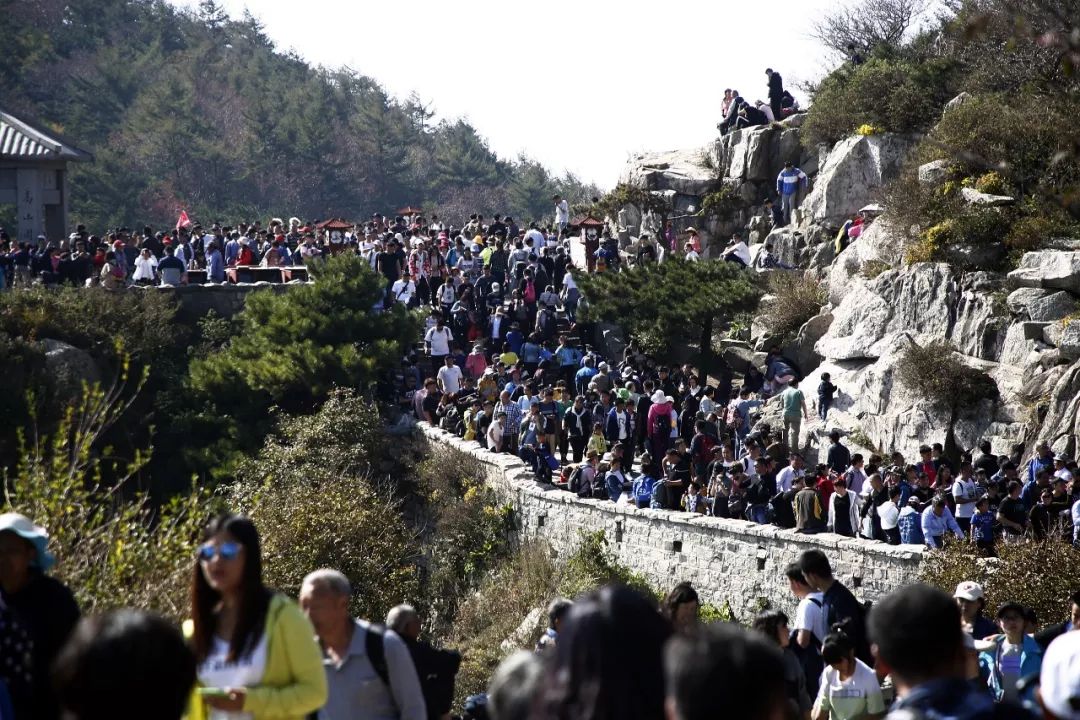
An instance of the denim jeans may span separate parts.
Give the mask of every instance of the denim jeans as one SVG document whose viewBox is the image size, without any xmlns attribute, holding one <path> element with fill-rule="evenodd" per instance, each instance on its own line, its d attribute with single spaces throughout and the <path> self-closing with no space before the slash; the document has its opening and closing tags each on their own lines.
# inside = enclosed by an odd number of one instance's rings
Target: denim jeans
<svg viewBox="0 0 1080 720">
<path fill-rule="evenodd" d="M 823 398 L 819 397 L 818 404 L 818 416 L 822 421 L 826 421 L 828 411 L 831 407 L 832 401 L 831 399 Z"/>
</svg>

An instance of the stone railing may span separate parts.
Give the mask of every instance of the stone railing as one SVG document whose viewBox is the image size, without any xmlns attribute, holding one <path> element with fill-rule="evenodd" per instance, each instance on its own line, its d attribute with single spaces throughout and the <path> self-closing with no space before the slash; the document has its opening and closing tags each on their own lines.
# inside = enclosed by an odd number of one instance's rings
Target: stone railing
<svg viewBox="0 0 1080 720">
<path fill-rule="evenodd" d="M 200 284 L 176 286 L 134 286 L 129 288 L 129 292 L 157 292 L 169 294 L 175 297 L 179 305 L 177 315 L 180 320 L 194 321 L 206 316 L 211 309 L 221 317 L 230 318 L 242 311 L 249 293 L 259 291 L 267 291 L 277 293 L 289 292 L 289 288 L 307 284 L 302 282 L 286 283 L 276 283 L 258 282 L 256 283 L 244 283 Z"/>
<path fill-rule="evenodd" d="M 544 538 L 559 555 L 570 553 L 580 540 L 581 532 L 602 530 L 617 561 L 646 577 L 656 588 L 667 589 L 684 580 L 692 583 L 704 601 L 720 607 L 727 603 L 740 620 L 747 620 L 766 605 L 793 613 L 795 603 L 783 570 L 805 550 L 815 548 L 824 551 L 831 561 L 835 575 L 863 600 L 876 600 L 892 590 L 917 580 L 924 550 L 919 546 L 894 546 L 831 534 L 805 535 L 772 526 L 684 513 L 623 507 L 606 500 L 581 499 L 568 492 L 535 482 L 531 471 L 515 456 L 488 452 L 473 441 L 467 441 L 421 422 L 418 426 L 430 442 L 460 450 L 479 460 L 486 469 L 489 484 L 515 507 L 520 538 Z"/>
</svg>

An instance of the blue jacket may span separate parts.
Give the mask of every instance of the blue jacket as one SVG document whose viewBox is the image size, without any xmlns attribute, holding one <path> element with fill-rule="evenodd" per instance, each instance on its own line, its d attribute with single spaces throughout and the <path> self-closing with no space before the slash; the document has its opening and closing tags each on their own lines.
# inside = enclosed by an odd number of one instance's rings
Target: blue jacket
<svg viewBox="0 0 1080 720">
<path fill-rule="evenodd" d="M 789 170 L 785 169 L 780 172 L 776 180 L 776 190 L 778 195 L 792 195 L 798 192 L 800 187 L 806 187 L 808 181 L 808 177 L 801 169 L 793 167 Z"/>
<path fill-rule="evenodd" d="M 898 520 L 898 527 L 903 544 L 921 545 L 925 543 L 921 528 L 921 517 L 920 513 L 909 507 L 904 507 L 900 512 Z"/>
<path fill-rule="evenodd" d="M 1003 695 L 1002 680 L 997 665 L 997 656 L 1004 641 L 1004 635 L 995 638 L 993 648 L 980 653 L 979 658 L 980 671 L 983 677 L 987 679 L 987 685 L 991 690 L 995 699 L 1000 700 Z M 1040 645 L 1030 636 L 1024 634 L 1022 646 L 1020 672 L 1020 678 L 1039 674 L 1043 656 L 1043 651 Z"/>
<path fill-rule="evenodd" d="M 932 680 L 916 687 L 903 698 L 896 701 L 890 711 L 908 710 L 917 711 L 919 715 L 927 720 L 991 720 L 994 716 L 994 704 L 989 695 L 966 681 L 952 678 L 944 678 Z"/>
<path fill-rule="evenodd" d="M 637 502 L 638 507 L 650 507 L 653 488 L 657 480 L 647 474 L 643 474 L 634 479 L 632 492 Z"/>
</svg>

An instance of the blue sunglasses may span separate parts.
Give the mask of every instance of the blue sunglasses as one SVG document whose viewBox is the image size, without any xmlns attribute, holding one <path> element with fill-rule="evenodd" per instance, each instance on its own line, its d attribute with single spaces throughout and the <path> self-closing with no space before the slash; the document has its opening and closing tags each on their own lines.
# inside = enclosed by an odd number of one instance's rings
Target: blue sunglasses
<svg viewBox="0 0 1080 720">
<path fill-rule="evenodd" d="M 200 560 L 209 562 L 216 556 L 224 560 L 232 560 L 237 558 L 241 550 L 242 545 L 232 542 L 226 542 L 219 545 L 211 543 L 207 543 L 201 546 L 198 551 L 198 556 Z"/>
</svg>

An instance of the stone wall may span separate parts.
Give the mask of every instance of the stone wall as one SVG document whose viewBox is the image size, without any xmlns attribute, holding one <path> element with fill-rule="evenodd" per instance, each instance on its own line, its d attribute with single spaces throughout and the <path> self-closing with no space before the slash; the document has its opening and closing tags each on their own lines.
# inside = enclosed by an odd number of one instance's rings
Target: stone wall
<svg viewBox="0 0 1080 720">
<path fill-rule="evenodd" d="M 924 550 L 917 546 L 892 546 L 828 534 L 812 536 L 796 534 L 792 531 L 741 521 L 654 510 L 618 507 L 610 501 L 584 500 L 564 491 L 536 483 L 520 459 L 506 454 L 497 455 L 422 422 L 419 427 L 430 441 L 464 451 L 484 463 L 490 484 L 514 506 L 521 538 L 543 537 L 560 556 L 572 550 L 582 531 L 603 530 L 618 562 L 643 575 L 657 588 L 669 588 L 684 580 L 692 582 L 705 601 L 721 608 L 727 602 L 740 620 L 748 619 L 766 603 L 792 614 L 795 602 L 782 571 L 806 549 L 822 549 L 831 560 L 835 575 L 863 600 L 874 600 L 902 585 L 916 581 Z"/>
<path fill-rule="evenodd" d="M 221 317 L 230 318 L 239 313 L 244 307 L 248 293 L 265 290 L 276 293 L 286 293 L 289 288 L 307 283 L 298 281 L 292 283 L 282 284 L 261 282 L 255 283 L 189 285 L 183 286 L 150 286 L 146 287 L 136 286 L 135 290 L 147 292 L 158 292 L 172 294 L 178 302 L 177 320 L 193 322 L 205 316 L 212 310 Z"/>
</svg>

